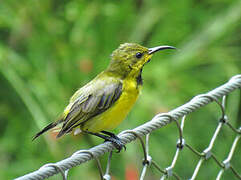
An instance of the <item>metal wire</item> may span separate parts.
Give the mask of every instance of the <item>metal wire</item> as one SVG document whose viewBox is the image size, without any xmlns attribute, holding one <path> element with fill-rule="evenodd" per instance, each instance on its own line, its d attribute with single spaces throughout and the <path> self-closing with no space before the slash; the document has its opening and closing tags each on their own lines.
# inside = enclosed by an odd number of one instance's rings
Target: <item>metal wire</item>
<svg viewBox="0 0 241 180">
<path fill-rule="evenodd" d="M 141 139 L 141 137 L 146 135 L 146 146 L 143 146 L 143 140 L 139 140 L 141 141 L 144 154 L 143 170 L 140 179 L 144 179 L 146 173 L 149 166 L 155 167 L 158 171 L 164 175 L 161 179 L 172 176 L 179 180 L 180 178 L 173 170 L 177 161 L 177 159 L 181 149 L 185 147 L 189 149 L 195 154 L 200 157 L 200 159 L 195 169 L 191 179 L 195 179 L 200 169 L 202 162 L 210 158 L 214 159 L 214 160 L 221 169 L 217 176 L 219 180 L 226 169 L 230 169 L 237 178 L 241 179 L 240 175 L 230 163 L 241 134 L 241 128 L 237 129 L 232 126 L 227 120 L 227 116 L 225 114 L 225 97 L 231 92 L 237 89 L 241 88 L 241 73 L 231 78 L 228 82 L 217 88 L 205 94 L 199 95 L 195 97 L 190 101 L 183 105 L 165 114 L 166 115 L 160 114 L 156 115 L 152 120 L 142 125 L 131 130 L 127 133 L 122 132 L 118 136 L 123 142 L 125 144 L 129 143 L 137 138 Z M 194 148 L 183 139 L 183 132 L 185 116 L 208 104 L 214 100 L 220 107 L 222 111 L 222 116 L 219 122 L 216 130 L 207 148 L 201 153 Z M 111 153 L 108 159 L 106 173 L 103 177 L 102 169 L 99 162 L 98 157 L 103 155 L 104 153 L 111 152 L 114 148 L 113 144 L 109 142 L 105 142 L 86 151 L 79 151 L 68 158 L 58 162 L 43 166 L 39 169 L 16 179 L 19 180 L 38 180 L 47 178 L 60 172 L 65 180 L 67 177 L 67 171 L 72 168 L 88 161 L 92 159 L 96 159 L 100 173 L 103 179 L 111 179 L 109 173 L 110 169 Z M 164 126 L 165 126 L 173 121 L 176 121 L 179 133 L 177 149 L 170 167 L 161 169 L 149 154 L 149 138 L 151 132 Z M 223 125 L 226 125 L 232 129 L 237 135 L 234 141 L 227 158 L 221 163 L 211 151 L 215 141 Z M 178 118 L 183 118 L 181 126 L 177 122 Z M 222 97 L 223 97 L 222 104 L 217 99 Z"/>
</svg>

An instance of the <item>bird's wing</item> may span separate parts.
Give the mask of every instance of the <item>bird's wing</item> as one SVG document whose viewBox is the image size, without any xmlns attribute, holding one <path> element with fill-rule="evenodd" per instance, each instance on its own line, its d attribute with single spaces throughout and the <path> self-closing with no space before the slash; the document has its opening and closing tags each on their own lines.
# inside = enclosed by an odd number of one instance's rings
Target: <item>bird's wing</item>
<svg viewBox="0 0 241 180">
<path fill-rule="evenodd" d="M 69 132 L 75 127 L 87 121 L 97 115 L 102 113 L 112 106 L 118 99 L 120 96 L 122 92 L 122 82 L 113 78 L 106 78 L 104 79 L 97 79 L 90 83 L 85 86 L 76 92 L 71 99 L 71 106 L 67 113 L 61 130 L 57 136 L 58 137 L 62 136 L 64 134 Z"/>
</svg>

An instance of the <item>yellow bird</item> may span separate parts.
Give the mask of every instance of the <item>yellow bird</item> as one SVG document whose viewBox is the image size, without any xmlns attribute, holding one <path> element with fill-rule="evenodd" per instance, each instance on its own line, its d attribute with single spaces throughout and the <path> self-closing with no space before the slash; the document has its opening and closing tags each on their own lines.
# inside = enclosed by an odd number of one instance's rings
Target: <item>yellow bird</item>
<svg viewBox="0 0 241 180">
<path fill-rule="evenodd" d="M 112 142 L 119 151 L 125 146 L 115 134 L 107 131 L 116 128 L 125 118 L 135 103 L 140 93 L 143 82 L 142 79 L 142 70 L 145 64 L 150 61 L 153 54 L 158 51 L 166 49 L 175 49 L 175 47 L 169 46 L 160 46 L 152 48 L 147 48 L 134 43 L 126 43 L 120 45 L 112 54 L 110 63 L 106 70 L 97 75 L 94 79 L 78 90 L 71 98 L 60 119 L 50 124 L 44 128 L 34 136 L 33 140 L 45 132 L 62 123 L 62 127 L 57 136 L 58 138 L 67 133 L 73 132 L 75 135 L 81 133 L 91 134 Z"/>
</svg>

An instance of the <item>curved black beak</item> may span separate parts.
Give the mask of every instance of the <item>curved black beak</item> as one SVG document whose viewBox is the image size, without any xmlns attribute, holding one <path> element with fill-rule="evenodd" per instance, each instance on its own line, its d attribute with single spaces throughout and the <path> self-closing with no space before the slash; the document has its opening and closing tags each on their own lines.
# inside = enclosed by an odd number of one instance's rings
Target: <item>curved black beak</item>
<svg viewBox="0 0 241 180">
<path fill-rule="evenodd" d="M 161 50 L 170 49 L 177 49 L 175 47 L 171 46 L 163 45 L 165 46 L 159 46 L 152 48 L 147 49 L 149 50 L 148 53 L 149 55 Z"/>
</svg>

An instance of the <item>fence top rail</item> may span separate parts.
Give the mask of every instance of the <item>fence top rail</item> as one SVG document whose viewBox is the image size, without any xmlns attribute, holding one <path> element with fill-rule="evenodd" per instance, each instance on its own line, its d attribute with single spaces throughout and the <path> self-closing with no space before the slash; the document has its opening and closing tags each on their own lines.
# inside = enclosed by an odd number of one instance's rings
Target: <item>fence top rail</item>
<svg viewBox="0 0 241 180">
<path fill-rule="evenodd" d="M 130 142 L 135 140 L 139 136 L 144 136 L 155 130 L 160 128 L 168 124 L 174 120 L 176 120 L 210 103 L 211 102 L 216 100 L 228 94 L 236 89 L 241 88 L 241 74 L 237 74 L 239 75 L 234 76 L 226 83 L 204 94 L 198 95 L 193 98 L 185 104 L 167 113 L 158 114 L 149 121 L 131 130 L 121 132 L 118 136 L 122 140 L 124 144 L 130 143 Z M 114 149 L 114 147 L 111 142 L 106 142 L 101 144 L 87 150 L 81 150 L 76 152 L 71 156 L 65 159 L 55 163 L 47 164 L 43 166 L 39 169 L 35 171 L 15 179 L 19 180 L 37 180 L 44 179 L 59 173 L 63 174 L 66 171 L 72 168 L 88 161 L 92 159 L 95 159 L 100 156 Z"/>
</svg>

